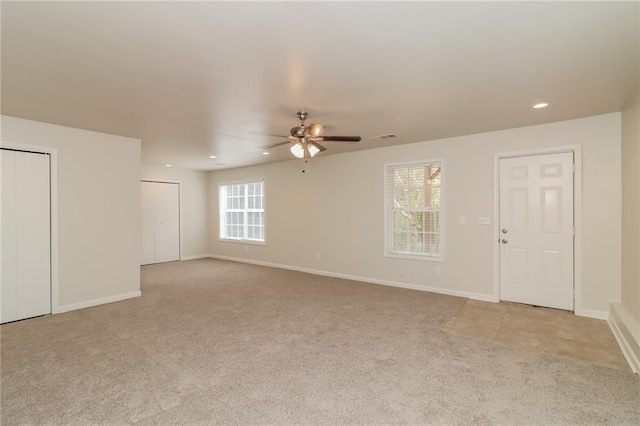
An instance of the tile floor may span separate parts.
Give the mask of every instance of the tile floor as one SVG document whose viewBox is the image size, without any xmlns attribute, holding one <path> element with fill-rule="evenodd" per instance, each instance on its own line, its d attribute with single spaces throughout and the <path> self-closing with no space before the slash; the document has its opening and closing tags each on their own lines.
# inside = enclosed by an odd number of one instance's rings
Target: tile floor
<svg viewBox="0 0 640 426">
<path fill-rule="evenodd" d="M 605 364 L 611 367 L 621 369 L 630 369 L 606 321 L 576 316 L 569 312 L 506 302 L 496 303 L 468 300 L 454 315 L 445 327 L 447 331 L 471 337 L 496 341 L 504 344 L 581 360 Z"/>
</svg>

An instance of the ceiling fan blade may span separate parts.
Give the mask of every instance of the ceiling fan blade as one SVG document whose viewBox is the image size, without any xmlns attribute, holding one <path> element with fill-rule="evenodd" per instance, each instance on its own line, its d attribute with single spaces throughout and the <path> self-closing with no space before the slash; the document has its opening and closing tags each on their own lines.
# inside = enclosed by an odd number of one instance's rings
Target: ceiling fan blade
<svg viewBox="0 0 640 426">
<path fill-rule="evenodd" d="M 271 134 L 256 132 L 258 131 L 252 131 L 248 133 L 249 135 L 260 136 L 273 137 L 286 138 L 289 136 L 287 135 Z"/>
<path fill-rule="evenodd" d="M 262 136 L 275 137 L 282 138 L 286 138 L 290 136 L 286 135 L 283 135 L 269 134 L 265 134 Z"/>
<path fill-rule="evenodd" d="M 279 143 L 265 146 L 261 146 L 262 149 L 270 149 L 283 145 L 288 144 L 292 141 L 285 141 Z"/>
<path fill-rule="evenodd" d="M 318 143 L 314 141 L 309 141 L 309 143 L 313 145 L 315 147 L 321 152 L 326 150 L 326 148 Z"/>
<path fill-rule="evenodd" d="M 318 140 L 325 141 L 329 141 L 340 142 L 338 141 L 347 142 L 357 142 L 361 141 L 361 137 L 359 136 L 321 136 L 316 139 Z"/>
<path fill-rule="evenodd" d="M 248 138 L 246 137 L 238 136 L 233 134 L 222 132 L 217 132 L 217 134 L 225 138 L 237 139 L 238 140 L 253 142 L 253 139 Z"/>
</svg>

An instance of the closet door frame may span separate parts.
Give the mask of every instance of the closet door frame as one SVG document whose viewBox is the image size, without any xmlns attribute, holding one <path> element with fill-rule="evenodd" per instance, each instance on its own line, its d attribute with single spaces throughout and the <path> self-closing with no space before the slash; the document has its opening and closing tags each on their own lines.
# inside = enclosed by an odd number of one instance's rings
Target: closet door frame
<svg viewBox="0 0 640 426">
<path fill-rule="evenodd" d="M 51 284 L 51 313 L 56 314 L 61 312 L 59 308 L 59 238 L 58 215 L 58 153 L 56 148 L 44 146 L 18 143 L 4 141 L 0 141 L 0 148 L 4 148 L 12 150 L 48 154 L 50 161 L 50 252 Z"/>
<path fill-rule="evenodd" d="M 182 190 L 181 185 L 182 181 L 178 180 L 161 179 L 151 178 L 141 178 L 140 181 L 143 182 L 155 183 L 176 184 L 178 185 L 178 214 L 179 236 L 179 246 L 178 261 L 183 261 L 183 241 L 182 210 Z"/>
</svg>

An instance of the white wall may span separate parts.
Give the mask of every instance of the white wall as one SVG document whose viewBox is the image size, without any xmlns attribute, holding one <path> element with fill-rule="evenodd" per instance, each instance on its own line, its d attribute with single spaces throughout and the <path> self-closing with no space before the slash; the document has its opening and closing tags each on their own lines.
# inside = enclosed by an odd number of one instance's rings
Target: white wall
<svg viewBox="0 0 640 426">
<path fill-rule="evenodd" d="M 622 126 L 623 130 L 622 145 L 622 178 L 623 199 L 622 224 L 623 228 L 622 283 L 622 303 L 628 310 L 636 321 L 640 323 L 640 90 L 622 113 Z"/>
<path fill-rule="evenodd" d="M 635 372 L 640 372 L 640 78 L 638 88 L 630 101 L 622 111 L 622 270 L 621 303 L 612 304 L 610 323 L 632 368 Z"/>
<path fill-rule="evenodd" d="M 58 213 L 58 295 L 52 299 L 58 300 L 58 311 L 64 311 L 139 295 L 140 221 L 140 140 L 31 121 L 6 116 L 2 116 L 1 140 L 3 145 L 24 144 L 53 148 L 57 150 Z"/>
<path fill-rule="evenodd" d="M 181 240 L 182 244 L 181 255 L 182 259 L 206 256 L 208 252 L 208 237 L 209 233 L 208 218 L 207 188 L 208 180 L 206 172 L 185 169 L 148 166 L 142 165 L 141 179 L 160 180 L 180 181 L 180 202 Z"/>
<path fill-rule="evenodd" d="M 315 158 L 306 167 L 298 160 L 210 173 L 209 197 L 210 203 L 210 253 L 214 255 L 278 264 L 361 278 L 372 281 L 398 283 L 487 299 L 493 298 L 493 226 L 477 225 L 477 217 L 494 215 L 494 163 L 496 153 L 581 144 L 583 159 L 583 278 L 582 307 L 587 314 L 606 315 L 610 302 L 620 301 L 621 224 L 620 131 L 620 113 L 536 126 Z M 444 158 L 445 224 L 445 263 L 387 258 L 383 256 L 384 232 L 383 189 L 384 164 L 432 158 Z M 264 177 L 266 181 L 266 246 L 250 245 L 248 253 L 243 244 L 218 241 L 218 181 Z M 467 225 L 459 225 L 457 217 L 462 214 L 467 216 Z M 441 266 L 441 276 L 435 273 L 435 266 Z"/>
</svg>

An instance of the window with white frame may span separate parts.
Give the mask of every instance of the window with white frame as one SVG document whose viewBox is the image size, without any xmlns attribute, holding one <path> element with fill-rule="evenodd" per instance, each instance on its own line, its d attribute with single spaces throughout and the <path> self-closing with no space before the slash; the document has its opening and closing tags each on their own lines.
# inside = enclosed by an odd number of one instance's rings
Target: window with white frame
<svg viewBox="0 0 640 426">
<path fill-rule="evenodd" d="M 255 182 L 222 184 L 219 187 L 220 225 L 220 239 L 261 242 L 265 241 L 264 219 L 265 213 L 264 208 L 265 204 L 264 181 Z"/>
<path fill-rule="evenodd" d="M 442 246 L 442 160 L 406 164 L 387 165 L 385 169 L 386 240 L 385 245 L 386 255 L 403 257 L 443 259 Z"/>
</svg>

